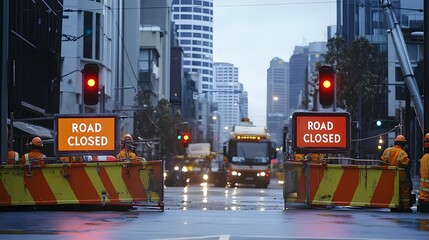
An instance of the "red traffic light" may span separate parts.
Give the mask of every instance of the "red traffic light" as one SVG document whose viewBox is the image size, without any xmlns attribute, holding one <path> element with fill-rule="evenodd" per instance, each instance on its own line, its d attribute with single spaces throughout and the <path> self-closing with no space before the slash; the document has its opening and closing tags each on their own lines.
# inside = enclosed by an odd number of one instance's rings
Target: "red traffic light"
<svg viewBox="0 0 429 240">
<path fill-rule="evenodd" d="M 319 68 L 319 101 L 321 105 L 326 106 L 332 105 L 334 103 L 335 93 L 335 72 L 333 68 L 328 66 L 323 66 Z"/>
<path fill-rule="evenodd" d="M 183 138 L 184 141 L 189 141 L 190 138 L 189 135 L 184 135 Z"/>
<path fill-rule="evenodd" d="M 322 87 L 325 88 L 329 88 L 333 85 L 332 84 L 330 80 L 323 80 Z"/>
<path fill-rule="evenodd" d="M 83 78 L 82 76 L 83 84 L 83 92 L 84 104 L 87 105 L 95 105 L 98 103 L 99 99 L 99 68 L 97 64 L 90 63 L 85 65 L 83 70 L 82 72 Z"/>
<path fill-rule="evenodd" d="M 182 137 L 182 143 L 184 148 L 187 148 L 190 141 L 190 135 L 188 134 L 183 134 Z"/>
</svg>

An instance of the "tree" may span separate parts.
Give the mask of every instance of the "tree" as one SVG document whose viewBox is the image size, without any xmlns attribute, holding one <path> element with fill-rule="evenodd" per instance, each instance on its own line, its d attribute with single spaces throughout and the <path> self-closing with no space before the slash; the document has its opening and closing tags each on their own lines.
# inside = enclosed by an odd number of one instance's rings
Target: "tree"
<svg viewBox="0 0 429 240">
<path fill-rule="evenodd" d="M 336 78 L 337 92 L 337 106 L 346 110 L 350 113 L 353 121 L 358 121 L 361 129 L 366 131 L 355 132 L 354 136 L 362 138 L 369 128 L 369 124 L 374 117 L 379 118 L 380 113 L 387 116 L 386 106 L 379 104 L 384 102 L 384 96 L 386 96 L 385 63 L 383 56 L 377 52 L 377 50 L 366 38 L 359 38 L 353 41 L 349 47 L 344 38 L 333 38 L 328 41 L 328 51 L 325 57 L 324 64 L 334 66 L 337 72 Z"/>
<path fill-rule="evenodd" d="M 135 112 L 135 117 L 134 121 L 135 133 L 140 137 L 144 139 L 160 139 L 160 152 L 167 158 L 174 154 L 175 149 L 177 129 L 176 127 L 180 121 L 172 112 L 170 103 L 165 99 L 161 99 L 158 103 L 156 107 L 152 107 L 148 96 L 142 92 L 141 92 L 136 95 L 135 101 L 138 106 L 142 106 L 141 109 Z"/>
</svg>

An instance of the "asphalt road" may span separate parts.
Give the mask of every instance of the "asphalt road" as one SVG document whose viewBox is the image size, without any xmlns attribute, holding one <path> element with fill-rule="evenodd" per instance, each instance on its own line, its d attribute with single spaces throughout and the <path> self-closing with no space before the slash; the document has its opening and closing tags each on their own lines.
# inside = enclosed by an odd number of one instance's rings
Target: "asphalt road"
<svg viewBox="0 0 429 240">
<path fill-rule="evenodd" d="M 165 200 L 166 206 L 164 212 L 147 210 L 139 208 L 126 212 L 62 212 L 58 211 L 0 212 L 0 239 L 149 239 L 167 239 L 171 240 L 186 239 L 217 239 L 221 240 L 262 239 L 391 239 L 429 239 L 429 214 L 417 213 L 414 208 L 414 213 L 392 213 L 387 209 L 339 208 L 308 209 L 299 205 L 284 209 L 280 185 L 271 184 L 268 189 L 258 189 L 249 187 L 229 188 L 222 188 L 206 187 L 197 185 L 186 187 L 170 187 L 165 189 Z"/>
</svg>

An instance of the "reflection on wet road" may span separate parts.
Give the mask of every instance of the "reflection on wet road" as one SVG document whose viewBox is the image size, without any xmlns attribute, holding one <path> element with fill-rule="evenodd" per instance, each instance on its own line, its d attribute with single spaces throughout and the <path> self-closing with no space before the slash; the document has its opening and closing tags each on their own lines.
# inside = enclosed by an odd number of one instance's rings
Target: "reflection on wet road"
<svg viewBox="0 0 429 240">
<path fill-rule="evenodd" d="M 165 204 L 166 210 L 179 210 L 236 210 L 283 210 L 283 202 L 281 185 L 272 184 L 266 189 L 247 187 L 224 188 L 220 188 L 209 186 L 205 183 L 200 185 L 192 185 L 185 187 L 169 187 L 165 189 Z"/>
<path fill-rule="evenodd" d="M 91 239 L 154 239 L 158 240 L 209 239 L 235 240 L 242 239 L 387 239 L 398 240 L 407 239 L 416 240 L 429 238 L 429 215 L 415 212 L 411 213 L 392 213 L 387 209 L 374 209 L 338 207 L 330 208 L 308 209 L 302 206 L 283 208 L 282 186 L 271 184 L 268 189 L 261 189 L 248 187 L 222 188 L 194 185 L 186 187 L 170 187 L 165 189 L 165 211 L 161 212 L 139 208 L 125 212 L 84 212 L 70 211 L 66 212 L 54 211 L 0 212 L 0 239 L 24 239 L 39 240 L 62 239 L 70 240 Z"/>
</svg>

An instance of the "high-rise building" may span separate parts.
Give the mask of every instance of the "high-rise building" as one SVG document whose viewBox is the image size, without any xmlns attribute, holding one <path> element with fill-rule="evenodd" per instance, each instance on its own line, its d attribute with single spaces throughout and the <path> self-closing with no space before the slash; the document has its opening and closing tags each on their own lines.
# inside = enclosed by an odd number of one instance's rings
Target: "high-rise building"
<svg viewBox="0 0 429 240">
<path fill-rule="evenodd" d="M 184 72 L 195 72 L 200 73 L 202 78 L 201 85 L 199 87 L 203 92 L 211 90 L 214 88 L 213 77 L 213 0 L 173 0 L 173 20 L 175 23 L 178 34 L 179 43 L 184 52 Z"/>
<path fill-rule="evenodd" d="M 214 73 L 216 89 L 214 92 L 214 100 L 217 104 L 220 117 L 219 131 L 220 133 L 220 143 L 226 141 L 233 126 L 239 123 L 242 117 L 248 117 L 243 115 L 247 110 L 247 99 L 244 99 L 247 93 L 243 92 L 243 85 L 238 80 L 239 76 L 237 67 L 230 63 L 219 62 L 214 64 Z"/>
<path fill-rule="evenodd" d="M 289 63 L 290 70 L 289 75 L 289 93 L 288 97 L 289 107 L 289 111 L 286 115 L 290 116 L 294 110 L 301 108 L 301 102 L 303 93 L 304 85 L 306 82 L 308 75 L 307 76 L 308 62 L 308 46 L 296 46 L 293 54 L 290 58 Z"/>
<path fill-rule="evenodd" d="M 271 135 L 271 140 L 280 146 L 282 142 L 282 137 L 283 128 L 285 124 L 289 117 L 289 104 L 290 99 L 289 86 L 289 63 L 284 61 L 278 57 L 274 57 L 270 62 L 270 66 L 267 71 L 267 112 L 266 116 L 267 128 Z"/>
</svg>

